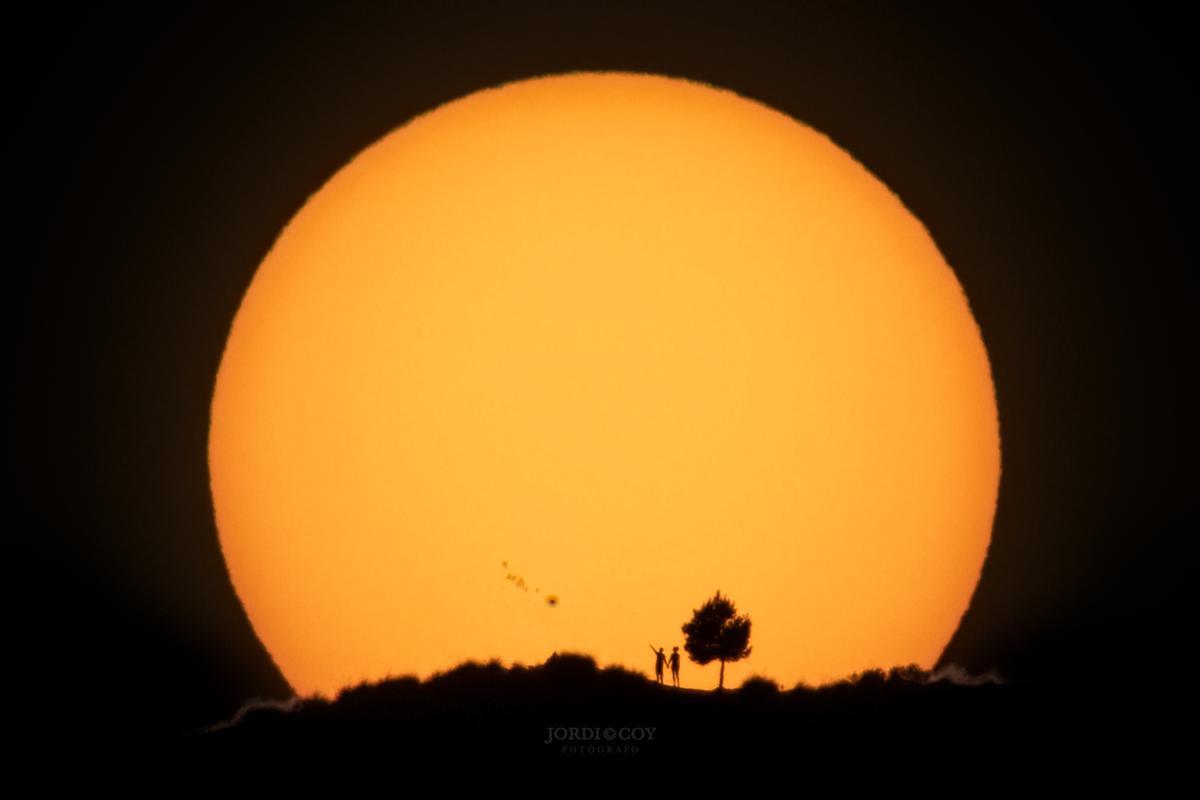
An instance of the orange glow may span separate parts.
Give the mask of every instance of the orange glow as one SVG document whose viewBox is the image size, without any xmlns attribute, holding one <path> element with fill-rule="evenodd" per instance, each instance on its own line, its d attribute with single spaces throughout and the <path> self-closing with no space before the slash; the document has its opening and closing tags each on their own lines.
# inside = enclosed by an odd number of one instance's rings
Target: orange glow
<svg viewBox="0 0 1200 800">
<path fill-rule="evenodd" d="M 891 191 L 822 134 L 756 102 L 708 86 L 655 76 L 603 72 L 534 79 L 472 94 L 413 120 L 357 156 L 304 205 L 261 264 L 234 321 L 213 396 L 209 457 L 217 525 L 232 580 L 259 636 L 296 691 L 330 693 L 351 682 L 407 673 L 424 676 L 469 658 L 538 664 L 554 651 L 581 650 L 650 674 L 654 646 L 682 646 L 681 624 L 718 588 L 753 619 L 752 657 L 727 667 L 729 686 L 752 673 L 814 684 L 872 666 L 934 662 L 966 609 L 989 543 L 1000 474 L 998 419 L 986 351 L 962 290 L 926 230 Z M 718 664 L 700 668 L 684 659 L 682 685 L 715 687 Z"/>
</svg>

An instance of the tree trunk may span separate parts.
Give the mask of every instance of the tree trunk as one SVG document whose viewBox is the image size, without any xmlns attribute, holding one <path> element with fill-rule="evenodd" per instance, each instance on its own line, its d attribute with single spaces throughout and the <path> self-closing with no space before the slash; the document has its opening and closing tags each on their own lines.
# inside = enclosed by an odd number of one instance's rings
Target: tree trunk
<svg viewBox="0 0 1200 800">
<path fill-rule="evenodd" d="M 723 686 L 724 672 L 725 661 L 721 659 L 721 664 L 719 682 L 718 690 L 723 690 Z"/>
</svg>

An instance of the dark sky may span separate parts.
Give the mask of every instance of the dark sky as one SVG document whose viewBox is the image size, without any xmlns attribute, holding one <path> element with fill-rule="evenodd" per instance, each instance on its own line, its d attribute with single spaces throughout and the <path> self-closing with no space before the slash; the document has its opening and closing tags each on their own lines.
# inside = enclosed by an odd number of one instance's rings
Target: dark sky
<svg viewBox="0 0 1200 800">
<path fill-rule="evenodd" d="M 78 689 L 75 708 L 136 730 L 169 731 L 221 719 L 251 696 L 282 696 L 288 690 L 247 624 L 224 572 L 213 524 L 205 461 L 208 407 L 222 347 L 241 295 L 276 235 L 307 197 L 357 152 L 417 113 L 479 88 L 538 74 L 583 69 L 643 70 L 707 81 L 776 107 L 828 134 L 896 192 L 929 229 L 965 288 L 991 356 L 1000 412 L 1004 475 L 993 543 L 976 596 L 943 659 L 1033 682 L 1138 681 L 1174 657 L 1185 632 L 1171 618 L 1192 471 L 1184 472 L 1183 379 L 1196 360 L 1183 331 L 1187 258 L 1182 112 L 1191 102 L 1179 22 L 1130 8 L 1088 13 L 972 3 L 421 3 L 296 11 L 296 4 L 246 10 L 73 11 L 12 32 L 26 45 L 17 62 L 16 176 L 30 187 L 15 232 L 32 244 L 18 278 L 23 367 L 20 433 L 25 535 L 47 558 L 32 599 L 45 678 Z"/>
</svg>

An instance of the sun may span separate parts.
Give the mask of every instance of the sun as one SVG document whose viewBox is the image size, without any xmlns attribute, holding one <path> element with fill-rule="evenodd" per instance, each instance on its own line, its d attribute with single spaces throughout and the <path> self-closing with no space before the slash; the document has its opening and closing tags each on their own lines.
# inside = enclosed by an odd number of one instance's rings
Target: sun
<svg viewBox="0 0 1200 800">
<path fill-rule="evenodd" d="M 209 442 L 211 486 L 220 542 L 233 583 L 259 637 L 297 692 L 329 694 L 350 683 L 400 674 L 427 675 L 469 659 L 538 663 L 555 651 L 578 650 L 649 673 L 648 646 L 682 645 L 681 624 L 718 588 L 753 620 L 752 657 L 728 667 L 727 683 L 756 672 L 785 683 L 826 681 L 865 668 L 934 663 L 969 604 L 990 540 L 1000 475 L 998 418 L 987 353 L 964 292 L 927 231 L 893 192 L 826 136 L 762 104 L 708 85 L 639 73 L 577 73 L 526 80 L 471 94 L 412 120 L 356 156 L 301 207 L 258 268 L 235 317 L 216 379 Z M 717 669 L 684 662 L 682 685 L 715 686 Z"/>
</svg>

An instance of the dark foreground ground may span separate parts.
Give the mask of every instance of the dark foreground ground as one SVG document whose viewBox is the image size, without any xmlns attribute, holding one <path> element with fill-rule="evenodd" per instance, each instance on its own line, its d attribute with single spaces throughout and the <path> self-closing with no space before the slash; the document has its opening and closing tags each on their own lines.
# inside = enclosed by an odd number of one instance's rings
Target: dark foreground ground
<svg viewBox="0 0 1200 800">
<path fill-rule="evenodd" d="M 966 685 L 908 668 L 869 672 L 833 686 L 784 690 L 760 678 L 721 693 L 666 689 L 640 675 L 617 668 L 600 669 L 590 657 L 567 653 L 534 667 L 468 663 L 423 682 L 407 677 L 347 689 L 333 701 L 313 699 L 282 707 L 250 708 L 232 723 L 184 736 L 187 747 L 214 754 L 317 754 L 385 752 L 394 765 L 456 764 L 465 769 L 485 763 L 663 763 L 716 764 L 716 760 L 761 758 L 794 764 L 828 762 L 880 763 L 881 758 L 921 763 L 966 757 L 999 765 L 1082 758 L 1091 763 L 1167 755 L 1153 743 L 1166 709 L 1154 693 L 993 683 Z"/>
</svg>

